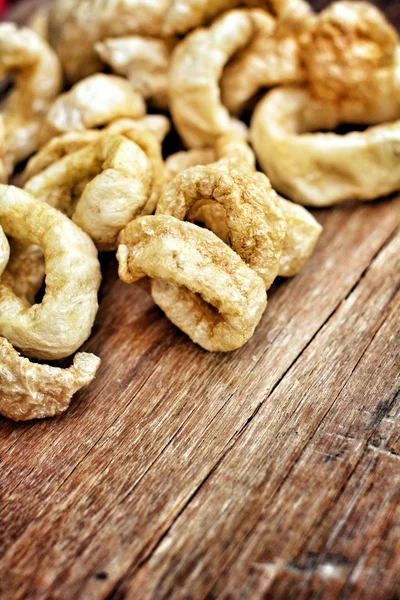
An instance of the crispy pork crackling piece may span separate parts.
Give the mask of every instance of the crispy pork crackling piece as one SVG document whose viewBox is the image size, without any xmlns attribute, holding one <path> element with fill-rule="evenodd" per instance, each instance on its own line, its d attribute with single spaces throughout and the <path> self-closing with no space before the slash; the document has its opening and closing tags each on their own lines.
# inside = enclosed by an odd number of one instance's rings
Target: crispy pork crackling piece
<svg viewBox="0 0 400 600">
<path fill-rule="evenodd" d="M 131 223 L 120 235 L 118 254 L 120 278 L 129 284 L 147 275 L 156 280 L 152 283 L 152 294 L 155 301 L 173 323 L 188 335 L 193 341 L 209 351 L 230 351 L 238 348 L 247 342 L 253 334 L 266 306 L 266 295 L 263 280 L 241 260 L 239 256 L 211 232 L 167 215 L 143 217 Z"/>
<path fill-rule="evenodd" d="M 46 289 L 42 302 L 29 307 L 5 284 L 0 284 L 0 336 L 4 337 L 14 346 L 30 357 L 41 359 L 57 359 L 69 356 L 75 352 L 89 336 L 98 309 L 97 294 L 100 283 L 100 268 L 95 247 L 89 237 L 71 221 L 58 211 L 17 188 L 10 186 L 0 186 L 0 224 L 6 235 L 25 245 L 38 244 L 44 252 L 46 276 Z"/>
</svg>

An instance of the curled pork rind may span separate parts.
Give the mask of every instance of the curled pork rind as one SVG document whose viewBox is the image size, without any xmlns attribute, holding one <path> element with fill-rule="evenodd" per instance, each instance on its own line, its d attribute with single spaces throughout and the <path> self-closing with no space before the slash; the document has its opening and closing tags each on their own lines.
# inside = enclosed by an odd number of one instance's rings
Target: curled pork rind
<svg viewBox="0 0 400 600">
<path fill-rule="evenodd" d="M 101 62 L 95 51 L 95 43 L 111 37 L 120 37 L 130 35 L 150 36 L 159 37 L 161 30 L 164 16 L 169 4 L 169 0 L 105 0 L 55 0 L 50 8 L 49 31 L 50 39 L 60 57 L 66 73 L 69 80 L 74 82 L 101 69 Z"/>
<path fill-rule="evenodd" d="M 170 128 L 169 119 L 163 115 L 147 115 L 139 119 L 135 120 L 131 119 L 118 119 L 103 129 L 99 130 L 90 130 L 67 133 L 53 138 L 34 155 L 29 161 L 25 168 L 23 175 L 23 182 L 25 183 L 34 176 L 65 156 L 77 151 L 91 143 L 95 142 L 106 135 L 115 134 L 119 134 L 124 135 L 129 138 L 130 131 L 134 137 L 136 132 L 150 132 L 160 145 L 162 143 Z M 159 156 L 158 163 L 161 159 L 161 146 L 156 146 L 153 141 L 154 153 Z M 163 169 L 159 164 L 157 170 Z"/>
<path fill-rule="evenodd" d="M 0 337 L 0 414 L 16 421 L 24 421 L 32 419 L 50 417 L 60 414 L 67 409 L 74 394 L 79 390 L 88 385 L 93 381 L 101 360 L 93 354 L 83 353 L 76 354 L 72 366 L 66 370 L 47 365 L 33 363 L 21 356 L 6 339 Z"/>
<path fill-rule="evenodd" d="M 166 214 L 184 220 L 192 208 L 198 203 L 203 204 L 212 201 L 219 203 L 226 210 L 226 222 L 228 227 L 230 244 L 233 249 L 263 280 L 267 290 L 278 274 L 280 260 L 285 234 L 285 221 L 278 207 L 276 195 L 272 188 L 267 191 L 265 187 L 251 177 L 234 170 L 227 172 L 220 169 L 218 165 L 194 167 L 186 170 L 175 178 L 169 185 L 158 203 L 156 213 L 158 215 Z"/>
<path fill-rule="evenodd" d="M 12 75 L 14 79 L 14 88 L 5 102 L 2 106 L 2 146 L 1 153 L 3 165 L 2 170 L 2 182 L 13 172 L 15 165 L 26 158 L 37 149 L 37 137 L 41 126 L 42 118 L 49 106 L 61 89 L 62 83 L 61 67 L 57 57 L 46 41 L 33 31 L 26 28 L 18 29 L 16 25 L 11 23 L 1 23 L 0 28 L 0 76 Z"/>
<path fill-rule="evenodd" d="M 233 134 L 227 134 L 219 138 L 213 148 L 189 150 L 172 155 L 167 159 L 166 164 L 170 176 L 173 171 L 174 176 L 191 166 L 198 160 L 198 164 L 207 164 L 217 161 L 216 165 L 229 173 L 234 169 L 251 176 L 264 186 L 267 194 L 271 194 L 271 186 L 269 180 L 262 173 L 256 172 L 255 156 L 243 137 Z M 306 209 L 274 194 L 276 200 L 286 222 L 286 232 L 279 264 L 278 276 L 291 277 L 298 273 L 312 253 L 322 231 L 322 227 Z M 194 203 L 186 215 L 186 219 L 191 222 L 203 224 L 227 244 L 231 244 L 226 210 L 223 204 L 204 198 Z"/>
<path fill-rule="evenodd" d="M 139 36 L 130 36 L 118 38 L 110 38 L 96 44 L 96 50 L 103 62 L 110 66 L 115 73 L 127 77 L 134 89 L 138 91 L 153 106 L 164 109 L 168 108 L 168 71 L 172 51 L 176 43 L 175 39 L 165 40 Z"/>
<path fill-rule="evenodd" d="M 316 100 L 306 89 L 285 87 L 270 91 L 255 109 L 251 125 L 251 137 L 259 162 L 268 175 L 274 188 L 289 198 L 301 204 L 316 206 L 329 206 L 347 199 L 370 200 L 394 192 L 400 188 L 400 121 L 370 127 L 362 132 L 352 132 L 342 136 L 332 133 L 306 133 L 321 130 L 333 130 L 342 122 L 336 105 Z"/>
<path fill-rule="evenodd" d="M 343 119 L 348 121 L 374 123 L 385 120 L 393 120 L 400 117 L 400 63 L 398 55 L 399 38 L 396 32 L 379 10 L 370 3 L 341 1 L 332 3 L 316 18 L 310 22 L 310 34 L 306 39 L 303 51 L 305 64 L 311 92 L 315 97 L 336 105 Z"/>
<path fill-rule="evenodd" d="M 219 85 L 219 81 L 225 65 L 233 55 L 250 42 L 256 30 L 256 16 L 262 12 L 256 9 L 250 10 L 230 10 L 208 28 L 201 28 L 188 35 L 174 50 L 170 67 L 169 84 L 170 109 L 177 129 L 188 147 L 197 147 L 212 146 L 220 134 L 234 131 L 245 133 L 246 129 L 243 123 L 231 117 L 221 101 Z"/>
<path fill-rule="evenodd" d="M 0 284 L 0 336 L 4 337 L 14 346 L 30 357 L 41 359 L 59 359 L 73 354 L 89 336 L 97 311 L 97 294 L 100 282 L 100 268 L 95 247 L 89 237 L 65 216 L 46 204 L 38 201 L 22 190 L 11 186 L 0 186 L 0 223 L 6 235 L 25 245 L 38 244 L 44 251 L 46 275 L 46 290 L 42 302 L 29 307 L 6 285 Z"/>
<path fill-rule="evenodd" d="M 42 146 L 53 137 L 69 131 L 80 131 L 108 124 L 116 119 L 124 117 L 137 119 L 144 116 L 146 109 L 142 96 L 135 91 L 127 80 L 117 76 L 98 73 L 81 81 L 67 92 L 58 97 L 47 112 L 40 134 L 39 146 Z"/>
<path fill-rule="evenodd" d="M 26 182 L 24 189 L 35 197 L 59 209 L 73 219 L 94 241 L 99 250 L 111 250 L 116 248 L 118 233 L 132 220 L 142 214 L 146 214 L 153 211 L 163 187 L 162 172 L 162 162 L 160 146 L 156 139 L 148 132 L 129 130 L 126 136 L 106 134 L 102 135 L 93 143 L 89 143 L 80 149 L 65 156 Z"/>
<path fill-rule="evenodd" d="M 165 36 L 180 35 L 184 34 L 191 30 L 208 23 L 218 15 L 230 9 L 245 5 L 263 7 L 273 14 L 285 19 L 285 21 L 296 22 L 302 17 L 309 15 L 310 9 L 306 2 L 300 0 L 257 0 L 172 0 L 165 15 L 162 30 L 162 32 Z"/>
<path fill-rule="evenodd" d="M 302 53 L 297 31 L 286 30 L 282 33 L 280 27 L 281 23 L 267 13 L 258 15 L 258 25 L 257 30 L 250 44 L 239 53 L 226 67 L 221 82 L 222 101 L 231 114 L 238 115 L 244 111 L 259 89 L 290 83 L 304 81 L 306 74 L 302 61 Z"/>
<path fill-rule="evenodd" d="M 120 235 L 118 254 L 120 278 L 129 284 L 147 275 L 156 280 L 152 284 L 153 298 L 170 320 L 190 337 L 193 341 L 209 351 L 230 351 L 239 348 L 249 340 L 262 315 L 266 305 L 266 295 L 263 280 L 241 260 L 239 256 L 211 232 L 190 223 L 180 221 L 172 217 L 162 215 L 141 218 L 131 223 Z"/>
</svg>

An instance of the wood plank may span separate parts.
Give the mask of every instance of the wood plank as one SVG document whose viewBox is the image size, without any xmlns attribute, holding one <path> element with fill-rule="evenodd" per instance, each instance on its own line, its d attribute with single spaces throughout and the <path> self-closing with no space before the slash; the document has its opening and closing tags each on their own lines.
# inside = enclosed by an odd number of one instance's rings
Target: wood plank
<svg viewBox="0 0 400 600">
<path fill-rule="evenodd" d="M 326 236 L 332 239 L 330 244 L 321 244 L 314 258 L 319 266 L 317 277 L 311 260 L 309 271 L 276 289 L 272 295 L 270 311 L 250 346 L 232 355 L 214 356 L 200 351 L 178 334 L 174 345 L 170 339 L 162 350 L 157 367 L 134 397 L 122 385 L 120 397 L 113 393 L 117 406 L 113 421 L 107 424 L 107 403 L 90 403 L 78 420 L 79 405 L 59 421 L 68 429 L 60 448 L 46 440 L 41 444 L 44 451 L 37 466 L 25 480 L 17 496 L 21 509 L 12 497 L 14 520 L 4 516 L 3 539 L 12 542 L 0 566 L 11 575 L 3 594 L 9 593 L 14 598 L 22 597 L 26 590 L 40 590 L 39 597 L 49 597 L 57 590 L 66 597 L 96 597 L 108 593 L 132 563 L 137 565 L 157 542 L 218 462 L 229 450 L 249 421 L 262 424 L 262 429 L 251 441 L 251 449 L 265 453 L 265 442 L 273 443 L 257 410 L 260 405 L 268 408 L 271 432 L 283 424 L 297 405 L 296 394 L 283 394 L 283 403 L 265 402 L 270 391 L 312 337 L 357 282 L 374 254 L 379 248 L 398 221 L 398 201 L 391 205 L 383 203 L 375 207 L 381 214 L 382 227 L 375 228 L 376 210 L 368 225 L 365 216 L 372 207 L 339 207 L 327 222 Z M 376 320 L 377 300 L 369 304 L 364 293 L 356 309 L 347 301 L 352 320 L 365 327 L 360 342 L 367 339 Z M 121 318 L 120 325 L 116 324 L 117 342 L 111 334 L 111 347 L 120 349 L 120 359 L 131 380 L 132 363 L 122 339 L 121 326 L 126 332 L 127 298 L 115 307 Z M 65 452 L 73 432 L 87 450 L 72 470 Z M 380 267 L 379 292 L 388 294 L 393 285 L 385 252 L 378 259 Z M 343 353 L 339 363 L 330 361 L 330 375 L 338 386 L 338 375 L 346 380 L 349 362 Z M 340 321 L 340 342 L 345 336 L 347 353 L 353 351 L 352 323 L 347 323 L 345 332 Z M 293 386 L 301 390 L 301 380 L 308 377 L 307 371 L 296 375 Z M 90 450 L 88 440 L 94 441 L 93 429 L 105 434 Z M 302 287 L 307 286 L 312 276 L 318 288 L 308 295 Z M 221 493 L 230 495 L 232 484 L 231 480 L 222 484 Z M 375 268 L 364 285 L 363 290 L 375 281 Z M 328 278 L 334 264 L 341 278 Z M 58 472 L 66 463 L 69 470 L 60 480 Z M 189 515 L 199 505 L 195 500 L 187 509 Z M 248 466 L 237 464 L 238 477 Z M 107 572 L 107 579 L 96 579 L 98 572 Z M 299 299 L 298 304 L 288 303 L 289 295 Z M 312 310 L 317 296 L 320 311 Z M 268 334 L 272 329 L 274 343 L 268 342 Z M 326 363 L 319 361 L 319 370 L 327 368 Z M 109 301 L 114 305 L 120 292 Z M 285 450 L 293 459 L 293 448 Z M 357 352 L 362 352 L 362 345 L 356 344 Z M 280 394 L 280 385 L 271 398 Z M 325 407 L 322 401 L 317 414 Z M 386 222 L 386 236 L 382 233 Z"/>
<path fill-rule="evenodd" d="M 379 410 L 379 402 L 393 403 L 393 390 L 387 390 L 388 397 L 377 396 L 374 391 L 361 398 L 356 379 L 361 378 L 367 391 L 369 383 L 376 382 L 376 353 L 375 343 L 382 350 L 393 337 L 393 325 L 398 343 L 400 332 L 400 233 L 376 259 L 358 287 L 342 304 L 257 414 L 229 454 L 209 477 L 150 558 L 138 571 L 124 581 L 119 598 L 142 589 L 145 598 L 173 598 L 173 590 L 179 588 L 182 597 L 205 597 L 263 597 L 276 574 L 296 560 L 293 568 L 308 570 L 307 557 L 323 557 L 322 550 L 328 548 L 338 559 L 322 561 L 321 571 L 326 574 L 331 566 L 342 589 L 346 572 L 342 565 L 340 578 L 334 568 L 337 560 L 353 565 L 360 550 L 353 537 L 342 534 L 337 548 L 324 541 L 319 530 L 315 538 L 323 547 L 304 554 L 306 563 L 301 565 L 302 547 L 341 489 L 349 473 L 368 446 L 368 439 L 386 412 Z M 374 493 L 364 494 L 364 487 L 359 481 L 343 506 L 338 502 L 334 503 L 339 519 L 348 524 L 356 510 L 352 505 L 353 499 L 366 504 L 359 509 L 365 522 L 359 531 L 358 546 L 368 540 L 372 543 L 391 512 L 400 488 L 400 461 L 398 456 L 386 454 L 384 461 L 380 460 Z M 393 344 L 393 352 L 383 364 L 387 370 L 378 378 L 380 388 L 386 374 L 396 392 L 400 384 L 400 343 Z M 353 426 L 356 413 L 367 409 L 374 417 L 366 428 L 357 428 L 358 440 L 347 436 L 346 429 Z M 267 565 L 267 571 L 256 569 L 256 587 L 247 588 L 247 574 L 252 563 Z M 287 584 L 271 592 L 272 598 L 287 598 L 293 582 L 289 579 Z M 330 575 L 323 598 L 336 598 Z M 365 473 L 371 478 L 375 475 L 367 456 L 372 452 L 367 449 Z M 337 434 L 337 414 L 340 414 L 344 434 Z M 306 598 L 305 575 L 302 571 L 300 588 Z M 234 566 L 225 579 L 222 574 L 233 561 Z M 389 572 L 384 574 L 393 583 L 397 573 Z M 210 590 L 217 581 L 215 594 Z M 390 275 L 382 268 L 390 266 Z M 335 510 L 330 511 L 334 520 Z"/>
</svg>

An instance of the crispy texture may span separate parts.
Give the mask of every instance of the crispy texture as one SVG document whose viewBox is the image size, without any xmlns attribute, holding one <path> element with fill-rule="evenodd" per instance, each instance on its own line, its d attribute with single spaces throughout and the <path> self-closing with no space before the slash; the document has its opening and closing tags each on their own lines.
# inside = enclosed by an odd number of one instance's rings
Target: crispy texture
<svg viewBox="0 0 400 600">
<path fill-rule="evenodd" d="M 93 354 L 83 353 L 76 354 L 72 366 L 66 370 L 47 365 L 31 363 L 28 359 L 21 356 L 6 339 L 0 337 L 0 414 L 16 421 L 24 421 L 32 419 L 50 417 L 60 414 L 68 408 L 73 395 L 79 390 L 91 383 L 95 376 L 101 360 Z"/>
<path fill-rule="evenodd" d="M 277 201 L 286 223 L 286 233 L 279 265 L 278 275 L 284 277 L 295 276 L 303 266 L 313 251 L 322 231 L 322 227 L 307 210 L 277 195 Z M 253 177 L 265 187 L 268 194 L 271 186 L 268 179 L 263 174 L 256 172 L 255 156 L 245 139 L 241 136 L 232 133 L 219 137 L 213 149 L 196 149 L 171 155 L 171 162 L 170 171 L 174 170 L 175 176 L 190 166 L 194 165 L 195 161 L 201 159 L 205 165 L 218 160 L 217 167 L 230 170 L 233 168 Z M 209 199 L 203 198 L 195 203 L 186 214 L 186 219 L 191 222 L 202 224 L 226 243 L 230 244 L 229 230 L 226 211 L 223 205 Z"/>
<path fill-rule="evenodd" d="M 208 28 L 199 29 L 190 34 L 175 48 L 170 66 L 169 85 L 170 108 L 176 128 L 189 148 L 212 146 L 219 135 L 232 131 L 246 132 L 244 124 L 231 117 L 221 101 L 219 83 L 224 66 L 234 54 L 247 45 L 251 40 L 256 28 L 255 17 L 261 11 L 244 9 L 227 12 Z"/>
<path fill-rule="evenodd" d="M 147 115 L 139 119 L 135 120 L 131 119 L 118 119 L 103 129 L 99 130 L 90 130 L 67 133 L 56 137 L 52 139 L 35 154 L 28 162 L 23 173 L 23 183 L 25 183 L 34 176 L 43 171 L 52 164 L 70 154 L 107 135 L 114 134 L 119 134 L 123 135 L 129 139 L 135 140 L 135 132 L 150 132 L 160 145 L 171 127 L 168 118 L 162 115 Z M 157 170 L 163 169 L 159 165 L 161 158 L 161 145 L 158 146 L 153 142 L 154 149 L 151 154 L 157 155 L 158 159 Z"/>
<path fill-rule="evenodd" d="M 101 59 L 105 64 L 109 65 L 114 72 L 127 78 L 135 89 L 153 106 L 163 109 L 168 109 L 168 72 L 172 51 L 176 44 L 176 39 L 165 40 L 140 36 L 129 36 L 118 38 L 110 38 L 96 44 L 95 48 Z"/>
<path fill-rule="evenodd" d="M 280 260 L 285 234 L 285 221 L 277 205 L 276 193 L 271 188 L 267 189 L 251 177 L 232 169 L 227 172 L 216 165 L 194 167 L 187 169 L 173 180 L 166 189 L 157 206 L 156 215 L 166 214 L 184 220 L 192 208 L 198 202 L 203 203 L 211 200 L 220 204 L 225 208 L 231 248 L 263 279 L 267 290 L 278 274 Z"/>
<path fill-rule="evenodd" d="M 62 77 L 61 68 L 58 58 L 45 40 L 36 33 L 26 28 L 18 29 L 16 25 L 11 23 L 1 23 L 0 28 L 0 76 L 12 75 L 14 82 L 14 88 L 2 106 L 2 143 L 1 157 L 3 161 L 1 179 L 3 183 L 13 171 L 16 164 L 25 159 L 37 149 L 37 138 L 41 125 L 43 116 L 62 87 Z"/>
<path fill-rule="evenodd" d="M 0 223 L 6 235 L 25 245 L 34 244 L 40 245 L 44 253 L 46 269 L 46 289 L 42 302 L 29 307 L 6 285 L 0 285 L 0 335 L 6 338 L 14 346 L 30 357 L 41 359 L 56 359 L 68 356 L 75 352 L 89 336 L 97 311 L 97 294 L 100 283 L 100 268 L 95 247 L 89 237 L 65 216 L 46 204 L 38 201 L 22 190 L 11 186 L 0 186 Z"/>
<path fill-rule="evenodd" d="M 146 150 L 159 149 L 159 143 L 148 133 L 130 130 L 130 136 L 135 137 L 136 143 L 122 135 L 103 135 L 95 142 L 65 156 L 28 181 L 24 189 L 35 197 L 59 209 L 73 219 L 94 241 L 99 250 L 111 250 L 116 248 L 118 233 L 132 220 L 144 212 L 153 210 L 163 187 L 163 181 L 159 181 Z"/>
<path fill-rule="evenodd" d="M 169 4 L 169 0 L 92 0 L 55 0 L 50 9 L 49 27 L 50 39 L 60 57 L 69 81 L 75 82 L 101 69 L 101 62 L 95 50 L 95 43 L 111 37 L 120 37 L 130 35 L 150 36 L 159 37 L 161 30 L 164 16 Z"/>
<path fill-rule="evenodd" d="M 43 253 L 41 249 L 38 245 L 34 244 L 27 245 L 19 243 L 15 240 L 11 239 L 9 241 L 11 251 L 7 266 L 1 277 L 1 283 L 11 289 L 22 301 L 27 306 L 32 306 L 35 302 L 36 296 L 43 284 L 45 275 L 45 269 Z"/>
<path fill-rule="evenodd" d="M 162 29 L 162 33 L 166 36 L 177 35 L 182 35 L 193 29 L 206 24 L 213 20 L 216 16 L 230 9 L 248 5 L 253 7 L 258 6 L 264 8 L 288 22 L 293 23 L 298 21 L 301 17 L 308 16 L 311 12 L 307 3 L 302 0 L 172 0 L 166 12 Z"/>
<path fill-rule="evenodd" d="M 131 283 L 146 275 L 156 280 L 152 285 L 152 294 L 155 301 L 173 323 L 185 332 L 193 341 L 209 351 L 230 351 L 238 348 L 249 340 L 262 315 L 266 305 L 266 296 L 264 284 L 261 278 L 241 260 L 239 256 L 212 233 L 190 223 L 182 222 L 172 217 L 161 215 L 140 218 L 129 225 L 120 235 L 120 244 L 117 255 L 119 262 L 119 275 L 124 282 Z"/>
<path fill-rule="evenodd" d="M 279 206 L 286 221 L 286 234 L 279 267 L 279 276 L 284 277 L 292 277 L 298 273 L 312 254 L 322 232 L 322 227 L 310 213 L 305 208 L 278 196 L 279 202 Z"/>
<path fill-rule="evenodd" d="M 336 105 L 344 120 L 371 123 L 400 118 L 399 62 L 397 57 L 398 35 L 382 13 L 370 3 L 360 2 L 339 1 L 331 4 L 316 18 L 310 21 L 310 34 L 306 39 L 303 52 L 311 92 L 315 97 Z"/>
<path fill-rule="evenodd" d="M 257 20 L 257 29 L 255 35 L 250 44 L 241 51 L 225 68 L 221 82 L 222 101 L 232 115 L 239 115 L 250 106 L 252 99 L 261 88 L 267 88 L 288 83 L 305 81 L 306 73 L 302 61 L 301 48 L 297 33 L 289 30 L 283 35 L 280 29 L 280 23 L 269 14 L 260 14 Z M 247 85 L 242 85 L 244 80 Z"/>
<path fill-rule="evenodd" d="M 305 88 L 283 87 L 269 92 L 256 108 L 251 123 L 251 138 L 260 164 L 267 173 L 275 189 L 289 198 L 301 204 L 315 206 L 329 206 L 347 199 L 372 200 L 380 196 L 394 192 L 400 188 L 400 121 L 371 127 L 364 131 L 340 135 L 332 133 L 306 133 L 318 130 L 333 130 L 340 124 L 341 119 L 336 105 L 316 100 Z"/>
<path fill-rule="evenodd" d="M 202 165 L 207 165 L 216 161 L 216 154 L 214 148 L 197 148 L 189 150 L 176 152 L 168 156 L 165 162 L 166 179 L 166 183 L 168 183 L 174 179 L 174 177 L 186 169 L 190 167 Z"/>
<path fill-rule="evenodd" d="M 39 145 L 42 146 L 53 137 L 69 131 L 80 131 L 108 124 L 116 119 L 123 117 L 138 118 L 144 116 L 146 109 L 142 96 L 135 91 L 127 80 L 117 76 L 98 73 L 79 82 L 68 91 L 57 98 L 48 111 L 40 131 Z"/>
</svg>

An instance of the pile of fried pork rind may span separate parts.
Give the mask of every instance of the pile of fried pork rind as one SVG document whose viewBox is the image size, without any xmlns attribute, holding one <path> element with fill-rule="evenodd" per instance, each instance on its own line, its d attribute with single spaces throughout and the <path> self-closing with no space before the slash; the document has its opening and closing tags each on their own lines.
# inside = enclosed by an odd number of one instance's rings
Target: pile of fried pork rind
<svg viewBox="0 0 400 600">
<path fill-rule="evenodd" d="M 93 381 L 101 359 L 77 350 L 89 338 L 97 311 L 101 274 L 98 252 L 117 251 L 120 278 L 128 284 L 149 276 L 152 297 L 169 319 L 195 342 L 208 351 L 232 351 L 249 341 L 267 306 L 267 291 L 277 276 L 295 276 L 312 253 L 322 228 L 304 206 L 326 207 L 349 199 L 367 201 L 400 189 L 400 45 L 396 32 L 374 6 L 364 2 L 335 1 L 318 15 L 302 0 L 54 0 L 49 10 L 36 14 L 27 28 L 10 23 L 0 24 L 0 70 L 13 84 L 0 109 L 0 414 L 19 421 L 56 415 L 67 409 L 74 393 Z M 162 145 L 172 124 L 181 137 L 184 150 L 163 158 Z M 62 369 L 46 362 L 73 356 L 72 366 Z M 340 135 L 334 131 L 342 124 L 355 125 L 356 131 Z M 20 168 L 19 187 L 8 185 Z"/>
</svg>

